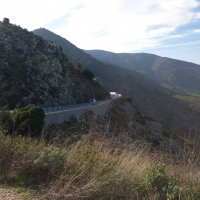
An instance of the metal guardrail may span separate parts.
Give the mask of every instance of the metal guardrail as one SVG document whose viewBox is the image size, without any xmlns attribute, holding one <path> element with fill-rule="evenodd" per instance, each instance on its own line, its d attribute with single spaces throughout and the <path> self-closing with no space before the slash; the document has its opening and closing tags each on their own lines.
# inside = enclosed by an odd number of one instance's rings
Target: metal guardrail
<svg viewBox="0 0 200 200">
<path fill-rule="evenodd" d="M 120 98 L 121 98 L 121 95 L 115 95 L 115 98 L 114 99 L 110 99 L 99 101 L 97 101 L 97 104 L 91 103 L 85 103 L 72 105 L 60 106 L 53 107 L 43 108 L 44 112 L 44 113 L 48 113 L 60 111 L 65 111 L 69 110 L 74 109 L 85 107 L 89 107 L 97 105 L 100 103 L 107 102 Z"/>
<path fill-rule="evenodd" d="M 86 103 L 71 105 L 60 106 L 52 107 L 42 108 L 44 111 L 44 113 L 47 113 L 59 111 L 65 111 L 69 110 L 74 109 L 85 107 L 98 106 L 99 103 L 108 102 L 110 102 L 117 99 L 122 97 L 121 94 L 115 94 L 115 96 L 114 94 L 115 98 L 108 99 L 95 102 L 98 104 L 90 103 Z M 12 113 L 15 110 L 8 110 L 8 112 Z"/>
<path fill-rule="evenodd" d="M 45 114 L 46 113 L 58 111 L 61 111 L 74 109 L 83 107 L 88 106 L 94 106 L 90 103 L 82 103 L 84 104 L 69 105 L 63 106 L 59 106 L 53 107 L 43 108 Z"/>
</svg>

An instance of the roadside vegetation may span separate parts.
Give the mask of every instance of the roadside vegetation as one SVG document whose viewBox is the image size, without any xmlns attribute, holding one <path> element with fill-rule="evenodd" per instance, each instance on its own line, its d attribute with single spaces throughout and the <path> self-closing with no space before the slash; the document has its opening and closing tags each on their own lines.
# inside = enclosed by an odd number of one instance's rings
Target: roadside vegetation
<svg viewBox="0 0 200 200">
<path fill-rule="evenodd" d="M 45 135 L 49 133 L 47 125 L 43 130 L 40 136 L 32 137 L 28 134 L 7 134 L 4 130 L 4 124 L 1 124 L 0 139 L 0 181 L 1 187 L 9 187 L 20 194 L 22 198 L 27 199 L 84 199 L 136 199 L 140 200 L 145 199 L 162 199 L 170 200 L 179 199 L 184 200 L 199 199 L 200 195 L 199 169 L 200 159 L 200 146 L 198 140 L 192 141 L 185 140 L 185 142 L 181 141 L 181 145 L 177 147 L 177 152 L 170 152 L 170 147 L 168 152 L 163 152 L 154 149 L 146 142 L 138 140 L 131 144 L 121 141 L 119 137 L 107 137 L 105 133 L 96 133 L 92 126 L 87 134 L 77 133 L 72 136 L 63 138 L 57 137 L 55 133 L 51 139 Z"/>
</svg>

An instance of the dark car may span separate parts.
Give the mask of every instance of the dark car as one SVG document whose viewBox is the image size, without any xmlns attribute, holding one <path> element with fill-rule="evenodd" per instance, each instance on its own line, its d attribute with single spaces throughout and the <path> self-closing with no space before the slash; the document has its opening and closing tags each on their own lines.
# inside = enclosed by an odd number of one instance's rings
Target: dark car
<svg viewBox="0 0 200 200">
<path fill-rule="evenodd" d="M 95 105 L 97 105 L 97 103 L 96 99 L 92 99 L 91 101 L 90 99 L 90 104 Z"/>
</svg>

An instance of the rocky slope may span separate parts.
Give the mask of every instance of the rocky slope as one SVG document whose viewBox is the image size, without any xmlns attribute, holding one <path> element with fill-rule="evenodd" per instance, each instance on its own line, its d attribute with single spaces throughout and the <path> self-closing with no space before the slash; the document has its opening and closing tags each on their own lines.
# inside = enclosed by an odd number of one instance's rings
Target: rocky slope
<svg viewBox="0 0 200 200">
<path fill-rule="evenodd" d="M 15 108 L 19 103 L 21 107 L 30 103 L 34 103 L 44 107 L 85 102 L 87 102 L 94 96 L 98 99 L 103 99 L 109 97 L 109 94 L 107 90 L 101 86 L 101 84 L 87 76 L 85 72 L 89 73 L 81 67 L 78 71 L 75 66 L 71 64 L 69 66 L 67 57 L 63 52 L 61 47 L 50 41 L 45 40 L 41 37 L 37 36 L 18 26 L 11 24 L 7 24 L 0 22 L 0 105 L 9 105 L 10 108 Z"/>
<path fill-rule="evenodd" d="M 143 74 L 160 84 L 172 89 L 177 90 L 185 91 L 193 93 L 200 93 L 200 65 L 183 61 L 162 57 L 151 54 L 143 53 L 115 53 L 99 50 L 85 50 L 85 52 L 89 54 L 95 58 L 101 61 L 108 61 L 120 66 L 122 66 L 134 70 Z"/>
<path fill-rule="evenodd" d="M 99 78 L 100 78 L 103 83 L 110 83 L 113 78 L 110 77 L 110 73 L 112 73 L 112 71 L 117 71 L 115 72 L 121 74 L 121 70 L 119 67 L 117 68 L 112 65 L 108 63 L 104 63 L 95 59 L 88 54 L 87 54 L 82 50 L 78 48 L 67 40 L 56 34 L 44 28 L 38 28 L 40 29 L 35 29 L 33 32 L 34 34 L 42 37 L 47 40 L 52 41 L 56 44 L 62 47 L 64 53 L 66 53 L 68 57 L 70 62 L 75 63 L 78 61 L 84 65 L 82 66 L 84 66 L 91 71 Z"/>
<path fill-rule="evenodd" d="M 39 28 L 41 29 L 33 30 L 34 34 L 41 36 L 45 38 L 54 42 L 62 47 L 64 52 L 68 55 L 72 55 L 72 58 L 68 58 L 72 61 L 80 61 L 83 65 L 94 73 L 98 77 L 105 87 L 112 91 L 120 92 L 124 96 L 130 97 L 132 101 L 135 105 L 141 112 L 144 115 L 150 116 L 155 121 L 162 124 L 163 126 L 178 132 L 180 134 L 187 133 L 189 129 L 195 132 L 200 130 L 199 122 L 200 118 L 200 113 L 189 107 L 189 106 L 186 102 L 173 98 L 168 90 L 162 87 L 157 83 L 143 75 L 130 69 L 124 68 L 108 62 L 101 62 L 87 54 L 82 50 L 78 48 L 65 39 L 44 28 Z M 146 62 L 151 62 L 147 60 Z"/>
<path fill-rule="evenodd" d="M 140 141 L 144 141 L 150 144 L 153 148 L 157 148 L 163 151 L 177 151 L 177 142 L 180 138 L 172 132 L 166 129 L 159 123 L 155 121 L 150 117 L 141 113 L 134 103 L 130 98 L 123 98 L 117 101 L 116 101 L 110 106 L 106 116 L 104 117 L 109 120 L 110 136 L 117 133 L 121 140 L 126 142 L 133 143 Z M 169 148 L 169 143 L 171 145 Z"/>
<path fill-rule="evenodd" d="M 114 101 L 109 107 L 107 112 L 103 118 L 97 116 L 91 111 L 85 111 L 78 120 L 75 116 L 71 116 L 67 121 L 65 121 L 62 127 L 63 133 L 61 130 L 58 136 L 61 139 L 65 138 L 67 135 L 74 134 L 74 132 L 79 133 L 86 134 L 92 130 L 93 132 L 98 134 L 103 135 L 107 138 L 118 138 L 122 141 L 125 148 L 127 144 L 135 144 L 137 147 L 137 142 L 142 141 L 149 144 L 153 149 L 157 149 L 164 151 L 176 151 L 177 146 L 177 141 L 183 139 L 171 131 L 166 129 L 159 123 L 155 121 L 150 117 L 141 113 L 140 111 L 131 99 L 123 97 Z"/>
</svg>

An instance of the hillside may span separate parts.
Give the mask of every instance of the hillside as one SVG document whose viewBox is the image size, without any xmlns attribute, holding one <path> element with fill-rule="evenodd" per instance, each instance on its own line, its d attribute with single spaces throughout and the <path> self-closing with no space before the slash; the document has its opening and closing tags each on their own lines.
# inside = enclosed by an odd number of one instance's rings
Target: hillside
<svg viewBox="0 0 200 200">
<path fill-rule="evenodd" d="M 43 107 L 47 107 L 51 106 L 87 102 L 94 96 L 99 100 L 109 97 L 108 91 L 99 83 L 93 80 L 93 74 L 78 64 L 80 66 L 73 65 L 68 63 L 68 57 L 63 52 L 61 47 L 52 42 L 45 40 L 41 37 L 35 35 L 27 30 L 13 24 L 5 24 L 0 21 L 0 106 L 8 105 L 11 110 L 17 106 L 24 106 L 31 103 L 37 104 Z"/>
<path fill-rule="evenodd" d="M 141 73 L 155 81 L 160 84 L 174 90 L 190 92 L 191 93 L 200 93 L 200 65 L 183 61 L 172 59 L 151 54 L 143 53 L 115 53 L 99 50 L 85 50 L 85 52 L 89 54 L 95 58 L 101 61 L 108 61 L 120 66 L 122 66 L 136 71 Z"/>
<path fill-rule="evenodd" d="M 183 134 L 189 130 L 196 132 L 200 130 L 199 128 L 200 113 L 192 108 L 190 108 L 188 104 L 182 100 L 176 99 L 171 95 L 170 91 L 162 87 L 157 83 L 143 75 L 142 74 L 129 69 L 124 68 L 108 62 L 101 62 L 87 54 L 82 50 L 78 48 L 65 39 L 43 28 L 39 28 L 41 29 L 33 30 L 34 34 L 41 36 L 56 43 L 56 44 L 61 46 L 64 52 L 68 55 L 70 60 L 75 62 L 80 61 L 83 65 L 94 73 L 100 80 L 107 89 L 111 91 L 116 91 L 121 93 L 125 96 L 130 97 L 134 105 L 145 115 L 147 115 L 157 122 L 162 124 L 163 126 L 178 132 L 179 134 Z M 72 58 L 69 57 L 72 55 Z"/>
</svg>

